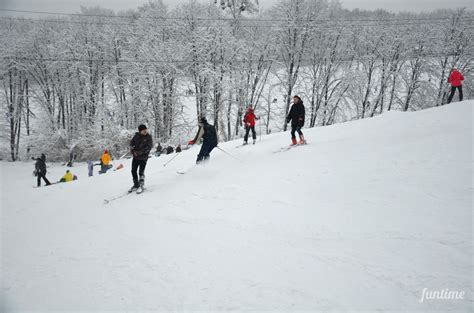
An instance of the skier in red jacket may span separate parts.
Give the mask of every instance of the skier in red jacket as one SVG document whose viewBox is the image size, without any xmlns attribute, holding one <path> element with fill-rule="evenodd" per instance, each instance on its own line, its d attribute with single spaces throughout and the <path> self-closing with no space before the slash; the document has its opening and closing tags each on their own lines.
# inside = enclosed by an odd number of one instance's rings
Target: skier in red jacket
<svg viewBox="0 0 474 313">
<path fill-rule="evenodd" d="M 454 95 L 456 89 L 458 89 L 459 93 L 459 101 L 462 101 L 463 99 L 462 83 L 464 79 L 463 75 L 455 68 L 454 68 L 450 75 L 447 82 L 451 84 L 451 91 L 447 101 L 447 104 L 451 102 Z"/>
<path fill-rule="evenodd" d="M 257 143 L 256 142 L 256 135 L 255 126 L 256 120 L 260 119 L 259 118 L 255 116 L 254 111 L 252 107 L 249 107 L 244 117 L 243 122 L 246 130 L 244 138 L 244 143 L 242 144 L 246 145 L 248 142 L 248 138 L 250 130 L 252 131 L 253 144 Z"/>
</svg>

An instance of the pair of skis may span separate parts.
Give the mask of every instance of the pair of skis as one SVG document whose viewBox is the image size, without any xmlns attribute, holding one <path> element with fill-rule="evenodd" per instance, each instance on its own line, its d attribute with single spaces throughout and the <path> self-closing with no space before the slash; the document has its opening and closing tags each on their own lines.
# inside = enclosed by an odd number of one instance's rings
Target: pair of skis
<svg viewBox="0 0 474 313">
<path fill-rule="evenodd" d="M 247 143 L 243 143 L 243 144 L 237 146 L 234 148 L 241 148 L 242 147 L 251 145 L 252 144 Z M 254 145 L 257 143 L 255 142 L 254 141 L 252 145 Z"/>
<path fill-rule="evenodd" d="M 59 181 L 57 182 L 53 182 L 48 185 L 40 186 L 33 186 L 33 188 L 37 188 L 46 187 L 57 184 L 62 183 Z"/>
<path fill-rule="evenodd" d="M 104 204 L 107 204 L 114 201 L 125 197 L 134 193 L 138 195 L 143 193 L 146 189 L 142 186 L 138 187 L 140 188 L 135 189 L 133 188 L 129 190 L 125 193 L 108 199 L 104 199 Z"/>
<path fill-rule="evenodd" d="M 305 141 L 303 143 L 299 143 L 295 145 L 292 145 L 280 148 L 279 150 L 273 151 L 273 153 L 278 153 L 290 150 L 297 147 L 303 146 L 308 144 L 305 139 Z"/>
</svg>

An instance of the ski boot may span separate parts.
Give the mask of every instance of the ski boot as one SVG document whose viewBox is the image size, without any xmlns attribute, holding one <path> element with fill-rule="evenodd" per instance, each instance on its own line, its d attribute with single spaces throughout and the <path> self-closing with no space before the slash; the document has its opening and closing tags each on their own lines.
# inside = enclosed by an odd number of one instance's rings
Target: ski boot
<svg viewBox="0 0 474 313">
<path fill-rule="evenodd" d="M 139 187 L 137 185 L 133 185 L 129 190 L 128 193 L 136 192 L 137 191 Z"/>
<path fill-rule="evenodd" d="M 139 194 L 143 192 L 145 190 L 144 185 L 144 181 L 145 177 L 144 175 L 140 175 L 139 183 L 139 187 L 137 188 L 136 193 Z"/>
<path fill-rule="evenodd" d="M 292 138 L 292 144 L 289 146 L 293 146 L 297 145 L 297 141 L 296 138 Z"/>
<path fill-rule="evenodd" d="M 299 136 L 300 140 L 298 144 L 302 145 L 305 144 L 306 144 L 306 140 L 305 140 L 303 135 L 301 135 Z"/>
<path fill-rule="evenodd" d="M 256 143 L 256 139 L 254 139 L 253 142 L 254 146 Z"/>
</svg>

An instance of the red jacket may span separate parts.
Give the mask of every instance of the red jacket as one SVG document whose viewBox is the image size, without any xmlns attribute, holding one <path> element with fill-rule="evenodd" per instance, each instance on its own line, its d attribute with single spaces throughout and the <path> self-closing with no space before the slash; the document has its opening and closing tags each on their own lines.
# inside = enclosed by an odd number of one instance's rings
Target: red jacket
<svg viewBox="0 0 474 313">
<path fill-rule="evenodd" d="M 458 87 L 462 85 L 462 80 L 463 82 L 464 78 L 461 73 L 457 70 L 453 70 L 448 79 L 448 82 L 454 87 Z"/>
<path fill-rule="evenodd" d="M 255 126 L 255 123 L 256 117 L 253 111 L 253 109 L 249 109 L 246 113 L 244 117 L 244 123 L 246 124 L 245 126 L 247 127 L 247 124 L 251 127 Z"/>
</svg>

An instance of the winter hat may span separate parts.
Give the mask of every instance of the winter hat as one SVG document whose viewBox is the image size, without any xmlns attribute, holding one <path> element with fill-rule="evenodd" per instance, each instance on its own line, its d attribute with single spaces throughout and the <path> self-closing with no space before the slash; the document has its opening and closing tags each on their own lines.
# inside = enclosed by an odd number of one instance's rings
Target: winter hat
<svg viewBox="0 0 474 313">
<path fill-rule="evenodd" d="M 140 133 L 143 129 L 144 130 L 148 128 L 143 124 L 141 124 L 142 125 L 139 125 L 138 129 Z"/>
<path fill-rule="evenodd" d="M 108 154 L 108 150 L 106 148 L 104 151 L 104 154 Z"/>
<path fill-rule="evenodd" d="M 301 99 L 298 95 L 294 95 L 293 98 L 297 98 L 300 102 L 301 100 Z"/>
</svg>

